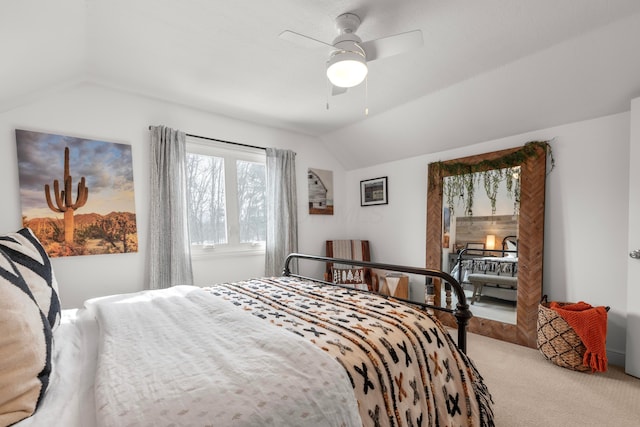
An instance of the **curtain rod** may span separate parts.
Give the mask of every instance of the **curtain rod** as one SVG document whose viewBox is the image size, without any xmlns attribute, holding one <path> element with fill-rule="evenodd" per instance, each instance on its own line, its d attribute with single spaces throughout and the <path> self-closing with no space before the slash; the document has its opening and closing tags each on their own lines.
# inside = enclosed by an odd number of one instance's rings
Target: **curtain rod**
<svg viewBox="0 0 640 427">
<path fill-rule="evenodd" d="M 267 151 L 266 150 L 266 148 L 242 143 L 235 142 L 207 137 L 197 135 L 186 133 L 185 135 L 190 137 L 202 139 L 212 141 L 224 143 L 239 146 L 256 149 L 263 150 Z M 152 126 L 149 126 L 150 130 Z"/>
<path fill-rule="evenodd" d="M 187 133 L 186 136 L 202 139 L 229 144 L 250 148 L 264 150 L 266 151 L 266 148 L 242 143 L 235 142 L 224 140 L 214 138 L 206 137 L 190 134 Z"/>
</svg>

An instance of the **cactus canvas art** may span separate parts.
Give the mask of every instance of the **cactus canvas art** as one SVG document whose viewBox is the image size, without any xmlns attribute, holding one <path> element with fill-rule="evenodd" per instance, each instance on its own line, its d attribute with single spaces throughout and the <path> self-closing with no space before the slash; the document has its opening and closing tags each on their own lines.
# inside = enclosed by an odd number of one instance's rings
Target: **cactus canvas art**
<svg viewBox="0 0 640 427">
<path fill-rule="evenodd" d="M 136 252 L 138 247 L 134 193 L 131 145 L 17 129 L 16 133 L 23 226 L 31 228 L 51 257 Z"/>
</svg>

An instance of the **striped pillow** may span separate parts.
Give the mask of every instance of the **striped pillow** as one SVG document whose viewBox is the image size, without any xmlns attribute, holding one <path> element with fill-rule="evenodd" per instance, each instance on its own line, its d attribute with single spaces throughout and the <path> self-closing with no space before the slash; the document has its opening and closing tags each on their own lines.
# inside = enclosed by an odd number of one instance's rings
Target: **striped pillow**
<svg viewBox="0 0 640 427">
<path fill-rule="evenodd" d="M 42 398 L 48 385 L 51 366 L 52 332 L 48 321 L 36 303 L 30 290 L 17 267 L 5 253 L 0 250 L 0 426 L 10 425 L 33 414 Z"/>
<path fill-rule="evenodd" d="M 28 286 L 36 302 L 48 320 L 53 331 L 60 323 L 61 309 L 58 293 L 58 285 L 48 256 L 40 242 L 30 229 L 24 228 L 17 232 L 8 234 L 0 237 L 0 250 L 4 251 L 15 264 Z"/>
</svg>

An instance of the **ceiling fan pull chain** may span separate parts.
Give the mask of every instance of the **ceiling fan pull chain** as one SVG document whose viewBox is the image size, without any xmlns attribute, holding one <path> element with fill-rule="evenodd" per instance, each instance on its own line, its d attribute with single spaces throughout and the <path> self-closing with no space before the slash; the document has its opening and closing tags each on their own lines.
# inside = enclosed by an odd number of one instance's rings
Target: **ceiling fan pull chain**
<svg viewBox="0 0 640 427">
<path fill-rule="evenodd" d="M 365 77 L 365 116 L 368 116 L 369 112 L 368 105 L 368 79 L 369 78 Z"/>
<path fill-rule="evenodd" d="M 330 92 L 332 90 L 331 85 L 330 85 L 328 80 L 327 79 L 326 88 L 327 88 L 326 93 L 326 110 L 329 110 L 329 106 Z"/>
</svg>

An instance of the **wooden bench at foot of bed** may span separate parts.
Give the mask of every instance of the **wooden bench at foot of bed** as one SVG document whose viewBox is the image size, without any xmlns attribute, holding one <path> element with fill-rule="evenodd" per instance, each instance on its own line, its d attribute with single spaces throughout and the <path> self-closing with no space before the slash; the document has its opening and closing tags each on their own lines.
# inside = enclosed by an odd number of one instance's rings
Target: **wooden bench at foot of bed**
<svg viewBox="0 0 640 427">
<path fill-rule="evenodd" d="M 502 289 L 517 290 L 517 276 L 481 274 L 470 274 L 466 280 L 474 286 L 473 294 L 471 298 L 471 304 L 473 304 L 481 298 L 484 286 L 490 286 Z"/>
</svg>

